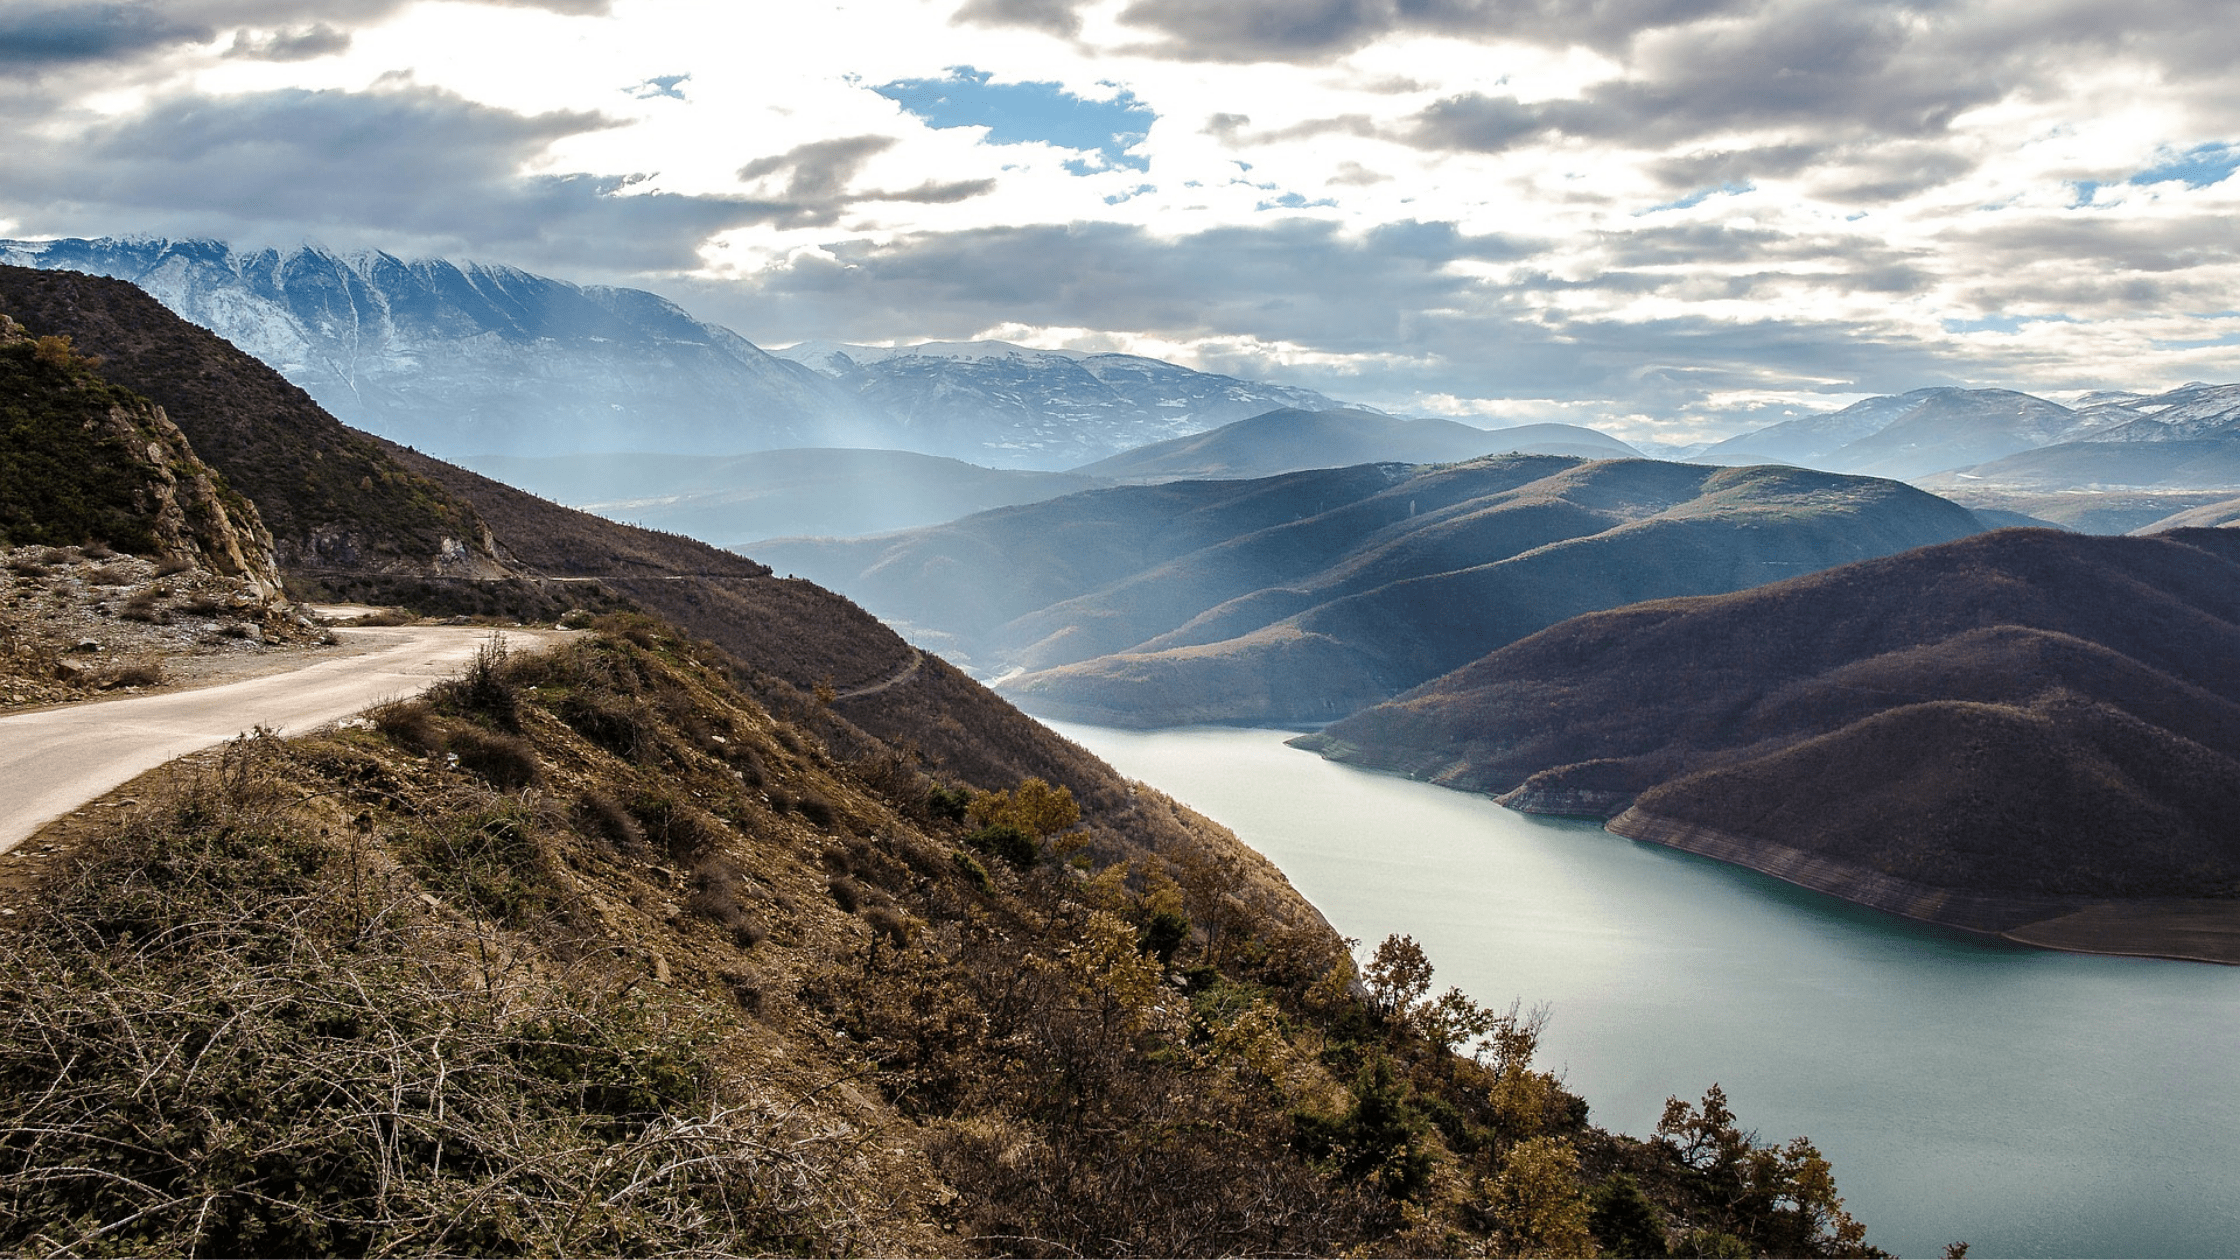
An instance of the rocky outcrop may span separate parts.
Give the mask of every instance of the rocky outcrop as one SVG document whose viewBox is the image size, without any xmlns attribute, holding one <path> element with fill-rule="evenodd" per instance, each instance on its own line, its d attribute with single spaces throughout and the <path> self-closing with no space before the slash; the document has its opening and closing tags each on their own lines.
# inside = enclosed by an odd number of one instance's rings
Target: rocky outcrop
<svg viewBox="0 0 2240 1260">
<path fill-rule="evenodd" d="M 9 317 L 0 314 L 0 351 L 15 387 L 10 409 L 12 456 L 7 496 L 6 534 L 18 542 L 76 543 L 95 539 L 165 559 L 182 560 L 214 573 L 244 578 L 262 595 L 281 589 L 274 544 L 254 505 L 204 462 L 162 408 L 100 379 L 97 361 L 79 354 L 62 338 L 33 339 Z"/>
</svg>

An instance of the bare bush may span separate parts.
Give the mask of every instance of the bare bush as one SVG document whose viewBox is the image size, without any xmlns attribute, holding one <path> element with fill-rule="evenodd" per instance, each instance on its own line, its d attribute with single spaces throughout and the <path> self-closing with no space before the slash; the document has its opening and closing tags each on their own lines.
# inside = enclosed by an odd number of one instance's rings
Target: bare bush
<svg viewBox="0 0 2240 1260">
<path fill-rule="evenodd" d="M 251 741 L 150 824 L 115 840 L 28 925 L 0 963 L 0 1246 L 15 1252 L 180 1254 L 838 1252 L 867 1247 L 859 1134 L 727 1084 L 701 1048 L 706 1038 L 690 1008 L 625 999 L 614 977 L 511 966 L 502 939 L 426 911 L 397 870 L 310 838 L 290 815 L 299 798 L 272 752 Z"/>
</svg>

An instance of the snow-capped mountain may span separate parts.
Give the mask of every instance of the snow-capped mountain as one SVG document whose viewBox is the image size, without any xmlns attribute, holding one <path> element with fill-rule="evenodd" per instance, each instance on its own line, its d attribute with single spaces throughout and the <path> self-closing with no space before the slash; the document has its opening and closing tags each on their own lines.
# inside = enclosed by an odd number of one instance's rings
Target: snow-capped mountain
<svg viewBox="0 0 2240 1260">
<path fill-rule="evenodd" d="M 2193 382 L 2155 396 L 2125 395 L 2098 401 L 2093 407 L 2080 407 L 2079 416 L 2089 416 L 2101 423 L 2075 440 L 2098 442 L 2155 442 L 2190 441 L 2240 436 L 2240 384 L 2215 385 Z"/>
<path fill-rule="evenodd" d="M 239 253 L 221 242 L 144 239 L 0 241 L 0 263 L 102 274 L 136 283 L 178 314 L 221 335 L 270 365 L 345 422 L 443 456 L 614 451 L 730 453 L 799 446 L 897 446 L 908 444 L 893 420 L 820 374 L 767 354 L 728 329 L 700 322 L 670 302 L 641 290 L 576 285 L 503 266 L 403 260 L 384 253 L 337 254 L 316 248 Z"/>
<path fill-rule="evenodd" d="M 915 449 L 936 451 L 999 467 L 1057 469 L 1075 466 L 1146 444 L 1201 432 L 1284 407 L 1319 412 L 1344 405 L 1314 391 L 1248 381 L 1135 355 L 1034 349 L 992 340 L 878 347 L 809 341 L 774 353 L 815 369 L 910 428 Z"/>
</svg>

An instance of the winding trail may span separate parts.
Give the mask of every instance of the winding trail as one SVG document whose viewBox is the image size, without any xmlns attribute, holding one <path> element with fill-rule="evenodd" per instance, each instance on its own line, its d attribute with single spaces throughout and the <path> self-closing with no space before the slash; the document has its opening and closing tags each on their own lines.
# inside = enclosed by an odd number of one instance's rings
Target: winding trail
<svg viewBox="0 0 2240 1260">
<path fill-rule="evenodd" d="M 836 693 L 835 701 L 849 700 L 880 693 L 907 682 L 917 675 L 924 661 L 924 653 L 913 646 L 909 662 L 894 674 L 878 682 Z"/>
<path fill-rule="evenodd" d="M 434 682 L 457 672 L 492 635 L 487 628 L 409 626 L 337 629 L 342 642 L 366 650 L 289 671 L 190 691 L 81 704 L 0 718 L 0 854 L 9 851 L 50 822 L 159 765 L 262 726 L 277 731 L 298 732 L 344 718 L 385 700 L 416 694 Z M 541 648 L 563 640 L 567 631 L 508 630 L 503 633 L 511 648 Z"/>
</svg>

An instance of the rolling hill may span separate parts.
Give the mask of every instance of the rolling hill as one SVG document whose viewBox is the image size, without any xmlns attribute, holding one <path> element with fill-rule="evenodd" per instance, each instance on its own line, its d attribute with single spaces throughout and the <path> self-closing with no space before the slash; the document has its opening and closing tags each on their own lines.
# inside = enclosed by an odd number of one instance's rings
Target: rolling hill
<svg viewBox="0 0 2240 1260">
<path fill-rule="evenodd" d="M 1448 420 L 1402 418 L 1352 409 L 1312 411 L 1285 408 L 1240 420 L 1208 432 L 1150 444 L 1079 467 L 1076 473 L 1114 481 L 1139 482 L 1201 478 L 1257 478 L 1289 472 L 1379 462 L 1420 464 L 1458 461 L 1501 452 L 1565 455 L 1602 459 L 1639 456 L 1638 450 L 1594 430 L 1570 425 L 1542 424 L 1490 431 Z"/>
<path fill-rule="evenodd" d="M 1292 742 L 1332 757 L 1485 793 L 1523 810 L 1609 816 L 1613 831 L 1704 852 L 1898 913 L 1992 931 L 2063 917 L 2097 900 L 2240 896 L 2240 559 L 2240 533 L 2191 529 L 2136 540 L 2010 529 L 1857 563 L 1735 594 L 1650 602 L 1574 618 L 1503 648 L 1397 698 Z"/>
<path fill-rule="evenodd" d="M 1981 527 L 1966 510 L 1897 483 L 1790 469 L 1726 469 L 1645 461 L 1514 455 L 1443 466 L 1366 465 L 1243 481 L 1180 482 L 1094 491 L 883 538 L 851 541 L 778 540 L 760 549 L 770 562 L 833 584 L 924 641 L 939 642 L 988 674 L 1023 670 L 1000 687 L 1041 713 L 1126 725 L 1327 720 L 1375 702 L 1569 615 L 1657 595 L 1730 590 L 1973 532 Z"/>
</svg>

